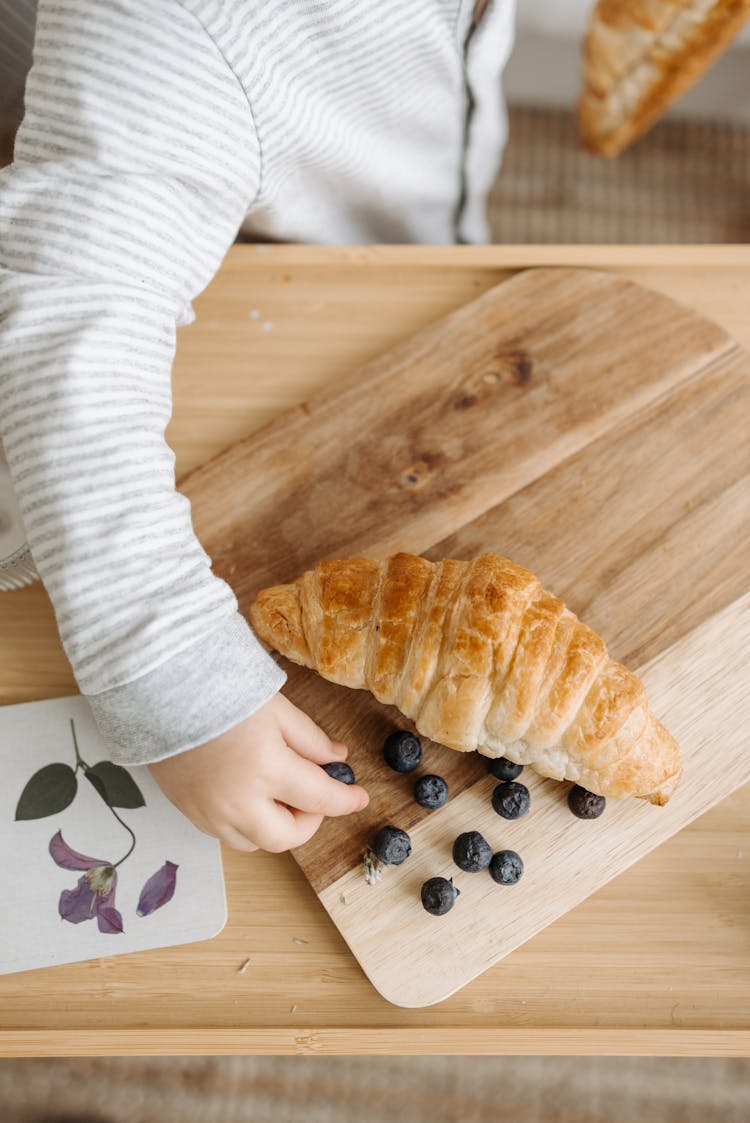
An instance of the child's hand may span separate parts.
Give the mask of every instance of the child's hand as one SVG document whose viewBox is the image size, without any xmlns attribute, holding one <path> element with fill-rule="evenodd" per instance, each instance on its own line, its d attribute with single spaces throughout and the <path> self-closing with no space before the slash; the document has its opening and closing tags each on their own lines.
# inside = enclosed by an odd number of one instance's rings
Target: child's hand
<svg viewBox="0 0 750 1123">
<path fill-rule="evenodd" d="M 281 694 L 277 694 L 262 708 L 230 730 L 197 747 L 148 765 L 164 794 L 204 833 L 217 837 L 234 849 L 249 851 L 259 848 L 276 853 L 303 845 L 316 832 L 325 816 L 345 815 L 364 808 L 370 800 L 362 786 L 346 784 L 329 776 L 320 765 L 345 758 L 347 751 L 343 744 L 331 741 L 315 723 Z"/>
</svg>

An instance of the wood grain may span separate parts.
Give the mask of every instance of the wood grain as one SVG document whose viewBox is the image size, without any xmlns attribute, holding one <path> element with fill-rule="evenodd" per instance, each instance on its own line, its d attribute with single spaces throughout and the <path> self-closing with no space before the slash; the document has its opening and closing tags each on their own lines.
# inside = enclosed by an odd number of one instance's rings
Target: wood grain
<svg viewBox="0 0 750 1123">
<path fill-rule="evenodd" d="M 297 1055 L 446 1055 L 567 1056 L 599 1055 L 606 1056 L 727 1056 L 746 1057 L 750 1051 L 750 1031 L 670 1028 L 665 1030 L 637 1029 L 539 1029 L 526 1027 L 510 1030 L 489 1025 L 480 1034 L 470 1028 L 448 1026 L 437 1035 L 433 1024 L 416 1033 L 412 1028 L 385 1028 L 379 1025 L 359 1031 L 337 1027 L 309 1029 L 249 1028 L 243 1025 L 235 1028 L 202 1030 L 180 1027 L 167 1032 L 148 1028 L 125 1034 L 117 1031 L 75 1030 L 52 1037 L 45 1030 L 0 1034 L 0 1046 L 5 1057 L 128 1055 L 132 1056 Z"/>
<path fill-rule="evenodd" d="M 317 395 L 183 479 L 180 487 L 191 500 L 195 530 L 214 561 L 214 570 L 229 580 L 245 610 L 258 588 L 293 578 L 322 557 L 369 551 L 379 557 L 402 548 L 418 553 L 538 477 L 631 414 L 735 347 L 724 331 L 658 295 L 592 271 L 538 270 L 522 273 L 371 361 L 330 391 Z"/>
<path fill-rule="evenodd" d="M 230 920 L 221 936 L 206 944 L 96 961 L 0 979 L 0 1053 L 8 1055 L 365 1053 L 748 1055 L 750 1051 L 750 785 L 710 810 L 447 1000 L 425 1010 L 397 1008 L 377 994 L 290 855 L 224 853 Z M 659 290 L 714 320 L 750 349 L 750 246 L 640 246 L 344 247 L 234 246 L 217 277 L 196 303 L 197 321 L 180 331 L 174 382 L 174 414 L 168 432 L 180 477 L 279 414 L 350 374 L 362 364 L 527 265 L 591 266 Z M 8 703 L 74 693 L 75 684 L 60 646 L 49 601 L 40 586 L 4 595 L 0 609 L 0 701 Z M 252 966 L 238 974 L 249 955 Z"/>
<path fill-rule="evenodd" d="M 453 797 L 438 814 L 419 808 L 410 793 L 415 776 L 393 778 L 380 753 L 385 733 L 411 724 L 364 693 L 336 688 L 308 670 L 288 666 L 287 695 L 350 748 L 350 762 L 372 800 L 359 816 L 328 820 L 295 857 L 380 994 L 401 1006 L 431 1005 L 444 999 L 748 779 L 750 762 L 744 730 L 726 732 L 748 682 L 736 648 L 750 640 L 750 617 L 743 605 L 748 573 L 742 559 L 750 542 L 750 358 L 716 325 L 642 287 L 592 271 L 540 269 L 518 274 L 397 346 L 183 480 L 199 536 L 246 611 L 257 588 L 295 578 L 323 557 L 365 554 L 381 557 L 400 549 L 464 558 L 485 550 L 504 553 L 535 571 L 553 593 L 562 558 L 575 610 L 599 605 L 599 629 L 617 654 L 667 659 L 672 679 L 683 682 L 694 665 L 701 669 L 693 691 L 677 696 L 669 713 L 651 698 L 658 717 L 685 728 L 686 778 L 667 812 L 624 800 L 584 835 L 564 805 L 568 785 L 530 779 L 535 815 L 501 830 L 488 798 L 494 785 L 481 762 L 428 743 L 421 771 L 444 773 Z M 532 871 L 512 892 L 512 916 L 504 917 L 509 895 L 488 878 L 461 877 L 450 856 L 453 839 L 465 829 L 480 830 L 495 849 L 517 848 Z M 360 856 L 378 829 L 389 822 L 409 832 L 415 854 L 382 885 L 365 886 Z M 419 886 L 437 875 L 455 875 L 463 896 L 438 929 L 419 903 Z M 516 554 L 503 531 L 509 516 L 518 529 Z M 712 685 L 717 665 L 724 683 L 720 705 Z"/>
<path fill-rule="evenodd" d="M 750 416 L 750 361 L 733 350 L 681 386 L 678 393 L 664 396 L 486 513 L 428 550 L 427 557 L 470 556 L 490 545 L 537 572 L 544 585 L 555 590 L 582 619 L 605 634 L 613 658 L 637 667 L 747 590 L 750 551 L 750 444 L 741 433 Z"/>
</svg>

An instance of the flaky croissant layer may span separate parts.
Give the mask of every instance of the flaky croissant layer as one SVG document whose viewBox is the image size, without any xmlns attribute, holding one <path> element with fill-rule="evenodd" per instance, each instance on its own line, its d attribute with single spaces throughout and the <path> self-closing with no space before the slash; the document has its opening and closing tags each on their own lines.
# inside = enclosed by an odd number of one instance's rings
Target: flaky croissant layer
<svg viewBox="0 0 750 1123">
<path fill-rule="evenodd" d="M 476 750 L 489 757 L 504 756 L 550 778 L 570 780 L 598 794 L 618 798 L 631 794 L 664 805 L 677 785 L 681 772 L 678 745 L 649 709 L 642 682 L 624 666 L 611 660 L 601 637 L 585 625 L 529 571 L 500 556 L 488 552 L 468 561 L 447 559 L 434 563 L 413 554 L 399 553 L 383 561 L 363 557 L 322 561 L 294 582 L 262 589 L 250 609 L 249 620 L 261 640 L 284 656 L 343 686 L 369 689 L 379 701 L 396 706 L 424 736 L 460 751 Z"/>
</svg>

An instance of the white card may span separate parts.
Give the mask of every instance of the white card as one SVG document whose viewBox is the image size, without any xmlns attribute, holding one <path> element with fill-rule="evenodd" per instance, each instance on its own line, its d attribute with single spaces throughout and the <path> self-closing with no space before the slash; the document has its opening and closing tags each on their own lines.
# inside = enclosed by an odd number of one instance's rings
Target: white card
<svg viewBox="0 0 750 1123">
<path fill-rule="evenodd" d="M 123 769 L 113 766 L 84 697 L 70 697 L 0 707 L 0 974 L 207 939 L 219 934 L 226 922 L 226 899 L 219 841 L 204 835 L 167 800 L 145 766 Z"/>
</svg>

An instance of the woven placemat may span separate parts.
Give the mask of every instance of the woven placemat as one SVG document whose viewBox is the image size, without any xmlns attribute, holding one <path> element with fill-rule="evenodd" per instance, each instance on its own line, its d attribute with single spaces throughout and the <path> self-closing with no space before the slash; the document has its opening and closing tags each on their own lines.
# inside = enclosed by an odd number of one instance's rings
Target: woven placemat
<svg viewBox="0 0 750 1123">
<path fill-rule="evenodd" d="M 291 1057 L 257 1057 L 11 1060 L 0 1061 L 0 1119 L 5 1123 L 328 1123 L 393 1123 L 394 1119 L 417 1123 L 639 1123 L 646 1119 L 666 1123 L 746 1123 L 750 1107 L 748 1085 L 750 1062 L 743 1059 L 540 1057 Z"/>
<path fill-rule="evenodd" d="M 509 109 L 509 139 L 502 166 L 489 198 L 489 217 L 493 243 L 749 243 L 750 239 L 750 125 L 689 119 L 663 121 L 626 152 L 613 160 L 594 155 L 581 148 L 572 111 L 512 105 Z"/>
</svg>

